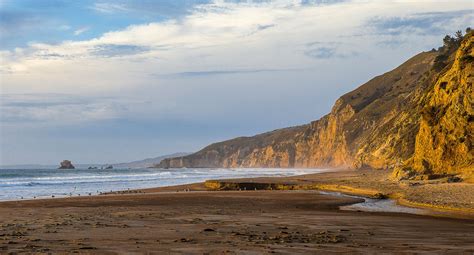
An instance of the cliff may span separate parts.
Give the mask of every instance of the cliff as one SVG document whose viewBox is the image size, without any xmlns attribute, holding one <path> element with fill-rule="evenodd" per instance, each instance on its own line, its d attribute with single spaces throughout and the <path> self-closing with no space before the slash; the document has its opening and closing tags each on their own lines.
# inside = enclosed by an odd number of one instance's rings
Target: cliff
<svg viewBox="0 0 474 255">
<path fill-rule="evenodd" d="M 372 79 L 355 90 L 344 95 L 337 100 L 330 113 L 318 120 L 306 125 L 282 129 L 250 137 L 242 137 L 210 145 L 196 153 L 183 157 L 177 157 L 163 160 L 159 166 L 164 168 L 197 167 L 347 167 L 395 168 L 397 177 L 411 177 L 417 174 L 445 174 L 463 173 L 472 174 L 473 170 L 472 134 L 473 124 L 473 113 L 472 74 L 473 56 L 472 47 L 473 39 L 471 31 L 462 41 L 455 41 L 439 49 L 421 53 L 413 57 L 395 69 Z"/>
<path fill-rule="evenodd" d="M 153 167 L 158 164 L 164 159 L 168 158 L 179 157 L 188 155 L 191 153 L 174 153 L 172 154 L 159 156 L 157 157 L 134 161 L 130 162 L 126 162 L 122 163 L 112 164 L 113 168 L 124 169 L 129 168 L 133 169 L 142 168 L 149 168 Z"/>
<path fill-rule="evenodd" d="M 414 155 L 402 169 L 406 172 L 401 174 L 409 174 L 439 175 L 463 173 L 467 177 L 474 177 L 474 152 L 473 148 L 474 120 L 474 98 L 473 89 L 474 71 L 473 67 L 474 57 L 474 38 L 471 32 L 470 36 L 466 36 L 455 53 L 449 57 L 454 58 L 434 82 L 434 86 L 420 98 L 421 112 L 422 116 L 419 129 L 416 138 Z"/>
<path fill-rule="evenodd" d="M 183 167 L 292 167 L 296 165 L 294 164 L 295 154 L 296 134 L 300 133 L 307 129 L 308 125 L 281 129 L 250 137 L 241 137 L 226 141 L 210 145 L 195 153 L 187 156 L 171 158 L 163 160 L 158 166 L 166 168 Z"/>
</svg>

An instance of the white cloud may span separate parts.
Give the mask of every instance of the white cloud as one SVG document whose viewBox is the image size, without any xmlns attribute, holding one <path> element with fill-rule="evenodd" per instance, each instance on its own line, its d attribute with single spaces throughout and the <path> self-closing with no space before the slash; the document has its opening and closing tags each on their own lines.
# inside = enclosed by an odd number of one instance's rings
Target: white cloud
<svg viewBox="0 0 474 255">
<path fill-rule="evenodd" d="M 123 97 L 119 100 L 112 97 L 99 97 L 95 96 L 91 97 L 78 96 L 73 94 L 66 94 L 42 93 L 40 94 L 11 94 L 1 95 L 0 99 L 0 119 L 2 123 L 18 124 L 33 123 L 36 125 L 40 124 L 55 125 L 69 125 L 86 122 L 108 120 L 126 117 L 130 114 L 130 109 L 140 107 L 148 102 L 129 99 Z"/>
<path fill-rule="evenodd" d="M 328 5 L 304 5 L 298 1 L 289 3 L 285 1 L 240 4 L 222 1 L 209 5 L 199 6 L 183 18 L 152 23 L 133 25 L 121 30 L 111 31 L 93 39 L 78 41 L 66 41 L 58 44 L 34 43 L 25 48 L 0 52 L 0 62 L 2 93 L 71 93 L 81 95 L 129 93 L 138 97 L 153 94 L 164 100 L 175 101 L 184 94 L 194 101 L 193 95 L 185 92 L 198 85 L 231 86 L 229 81 L 219 80 L 219 85 L 214 77 L 199 76 L 199 84 L 195 84 L 195 76 L 184 75 L 182 80 L 162 78 L 169 74 L 202 73 L 232 74 L 232 70 L 246 70 L 240 74 L 255 78 L 249 81 L 257 86 L 271 78 L 283 81 L 289 76 L 284 70 L 306 70 L 298 78 L 299 83 L 313 83 L 323 87 L 332 79 L 329 75 L 336 70 L 347 70 L 344 77 L 338 77 L 338 83 L 347 86 L 355 86 L 356 77 L 369 77 L 396 65 L 415 53 L 439 45 L 442 37 L 438 34 L 421 33 L 424 23 L 411 25 L 417 29 L 406 29 L 410 22 L 421 22 L 415 16 L 425 12 L 446 17 L 443 13 L 473 9 L 470 1 L 421 3 L 413 2 L 345 2 Z M 473 15 L 468 13 L 456 18 L 446 18 L 441 28 L 437 25 L 438 33 L 446 33 L 442 29 L 454 31 L 461 28 Z M 83 111 L 86 116 L 114 116 L 114 107 L 98 103 Z M 45 114 L 21 113 L 46 119 L 59 113 L 78 112 L 79 108 L 69 106 L 65 108 L 51 107 Z M 126 11 L 126 7 L 119 4 L 96 3 L 93 9 L 105 13 Z M 376 17 L 403 17 L 398 20 L 384 20 L 381 26 L 371 26 L 369 22 Z M 251 70 L 283 70 L 282 74 L 276 73 L 255 72 Z M 173 92 L 174 99 L 168 95 L 171 85 L 184 92 Z M 388 26 L 395 34 L 381 33 L 384 26 Z M 155 111 L 169 110 L 164 105 L 156 104 Z M 405 42 L 395 47 L 390 42 L 396 41 Z M 79 34 L 87 28 L 80 28 L 73 33 Z M 212 95 L 217 99 L 223 95 Z"/>
<path fill-rule="evenodd" d="M 73 33 L 76 37 L 77 36 L 89 30 L 91 28 L 87 27 L 83 27 L 81 28 L 80 28 L 74 31 Z"/>
<path fill-rule="evenodd" d="M 96 3 L 90 8 L 96 11 L 101 13 L 110 14 L 120 12 L 125 12 L 129 10 L 124 4 L 111 3 L 103 2 L 98 2 L 100 3 Z"/>
</svg>

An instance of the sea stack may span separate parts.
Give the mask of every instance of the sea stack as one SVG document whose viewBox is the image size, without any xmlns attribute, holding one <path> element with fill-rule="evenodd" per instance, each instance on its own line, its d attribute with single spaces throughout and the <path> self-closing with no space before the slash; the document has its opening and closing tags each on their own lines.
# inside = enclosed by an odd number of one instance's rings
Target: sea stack
<svg viewBox="0 0 474 255">
<path fill-rule="evenodd" d="M 71 161 L 69 160 L 64 160 L 60 163 L 60 167 L 57 169 L 75 169 L 75 168 Z"/>
</svg>

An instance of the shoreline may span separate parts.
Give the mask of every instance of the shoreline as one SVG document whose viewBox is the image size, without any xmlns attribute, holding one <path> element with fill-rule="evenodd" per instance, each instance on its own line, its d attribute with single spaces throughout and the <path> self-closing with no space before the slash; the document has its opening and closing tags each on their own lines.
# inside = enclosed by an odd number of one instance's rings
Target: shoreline
<svg viewBox="0 0 474 255">
<path fill-rule="evenodd" d="M 362 198 L 324 194 L 314 189 L 291 190 L 288 185 L 321 185 L 323 180 L 325 185 L 337 185 L 332 178 L 343 181 L 345 190 L 354 185 L 352 192 L 363 190 L 365 194 L 373 194 L 377 187 L 364 187 L 374 189 L 369 193 L 348 177 L 354 172 L 342 171 L 329 173 L 286 177 L 271 177 L 231 180 L 246 185 L 263 185 L 257 190 L 223 190 L 209 191 L 205 182 L 174 186 L 117 192 L 102 195 L 0 202 L 0 252 L 53 253 L 70 253 L 74 252 L 91 254 L 144 253 L 191 254 L 255 254 L 278 253 L 282 254 L 375 253 L 474 253 L 474 246 L 469 237 L 474 235 L 474 219 L 450 218 L 394 212 L 370 212 L 355 210 L 341 210 L 341 206 L 353 205 L 366 200 Z M 287 188 L 279 191 L 273 187 Z M 262 189 L 271 186 L 272 190 Z M 335 189 L 336 186 L 325 186 Z"/>
<path fill-rule="evenodd" d="M 168 186 L 122 190 L 79 196 L 62 196 L 21 199 L 0 201 L 0 204 L 12 202 L 35 201 L 65 199 L 87 197 L 98 197 L 114 195 L 123 195 L 155 193 L 177 193 L 189 191 L 207 191 L 211 192 L 220 191 L 256 191 L 269 190 L 318 191 L 338 193 L 372 199 L 389 199 L 394 201 L 397 205 L 410 208 L 421 209 L 427 210 L 429 216 L 468 219 L 474 219 L 474 199 L 472 202 L 472 208 L 459 207 L 447 205 L 436 205 L 429 202 L 422 202 L 410 199 L 404 192 L 399 190 L 387 192 L 382 189 L 376 189 L 370 184 L 360 187 L 361 182 L 356 185 L 352 185 L 342 178 L 340 183 L 335 183 L 331 181 L 324 181 L 325 175 L 353 174 L 365 177 L 368 175 L 360 170 L 336 169 L 324 169 L 324 172 L 300 175 L 279 177 L 265 177 L 239 178 L 208 180 L 201 182 Z M 364 171 L 381 172 L 384 170 L 366 170 Z M 463 184 L 469 185 L 474 189 L 474 184 Z M 392 185 L 400 183 L 393 182 Z M 405 185 L 404 188 L 409 187 Z"/>
<path fill-rule="evenodd" d="M 262 177 L 267 176 L 290 176 L 314 173 L 318 173 L 326 170 L 320 169 L 260 169 L 256 170 L 240 169 L 209 169 L 205 170 L 193 169 L 142 169 L 85 170 L 65 171 L 54 169 L 47 169 L 38 171 L 30 169 L 20 170 L 9 170 L 5 172 L 0 171 L 0 175 L 5 177 L 0 182 L 0 200 L 5 201 L 25 200 L 26 199 L 58 197 L 81 196 L 86 196 L 90 193 L 94 195 L 112 191 L 141 189 L 183 184 L 195 182 L 203 182 L 209 179 L 228 178 Z"/>
</svg>

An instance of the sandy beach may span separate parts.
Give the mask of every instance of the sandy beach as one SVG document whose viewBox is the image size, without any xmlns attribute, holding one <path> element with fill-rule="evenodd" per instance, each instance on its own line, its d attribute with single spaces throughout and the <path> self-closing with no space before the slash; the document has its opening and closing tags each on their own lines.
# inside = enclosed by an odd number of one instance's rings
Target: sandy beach
<svg viewBox="0 0 474 255">
<path fill-rule="evenodd" d="M 126 253 L 205 254 L 250 254 L 275 253 L 279 254 L 376 253 L 473 253 L 474 220 L 392 213 L 380 213 L 339 210 L 339 206 L 361 202 L 363 199 L 325 195 L 313 190 L 206 191 L 205 183 L 134 191 L 124 194 L 7 202 L 0 203 L 0 252 L 51 252 L 58 253 L 71 252 L 105 254 Z M 329 184 L 330 177 L 351 175 L 345 171 L 318 175 L 279 178 L 265 178 L 266 181 L 299 182 L 326 176 Z"/>
</svg>

